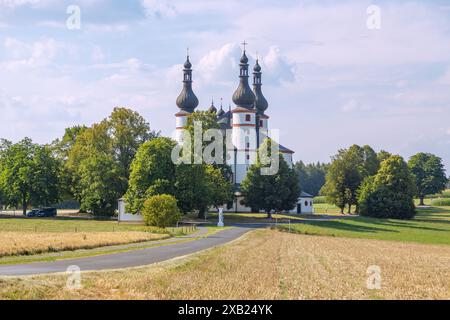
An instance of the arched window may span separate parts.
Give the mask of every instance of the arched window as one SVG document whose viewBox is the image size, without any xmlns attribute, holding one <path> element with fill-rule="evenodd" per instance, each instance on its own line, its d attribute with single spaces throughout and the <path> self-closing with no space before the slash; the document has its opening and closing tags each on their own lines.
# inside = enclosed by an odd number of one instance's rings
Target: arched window
<svg viewBox="0 0 450 320">
<path fill-rule="evenodd" d="M 305 206 L 308 206 L 308 201 L 305 201 Z"/>
<path fill-rule="evenodd" d="M 245 121 L 250 122 L 251 120 L 251 115 L 246 115 L 245 117 Z"/>
</svg>

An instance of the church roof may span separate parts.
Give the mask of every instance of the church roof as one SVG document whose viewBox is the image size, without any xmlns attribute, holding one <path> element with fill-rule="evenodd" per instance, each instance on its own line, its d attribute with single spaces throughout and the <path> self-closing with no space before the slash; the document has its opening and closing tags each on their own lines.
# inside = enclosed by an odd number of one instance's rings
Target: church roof
<svg viewBox="0 0 450 320">
<path fill-rule="evenodd" d="M 183 88 L 181 92 L 176 101 L 176 103 L 180 110 L 192 113 L 199 104 L 199 101 L 192 89 L 192 64 L 190 63 L 189 56 L 187 56 L 187 59 L 184 65 L 184 69 L 183 71 L 184 75 L 183 82 Z"/>
<path fill-rule="evenodd" d="M 214 101 L 212 101 L 211 105 L 208 110 L 210 112 L 217 113 L 217 109 L 214 105 Z"/>
<path fill-rule="evenodd" d="M 314 196 L 310 194 L 303 191 L 300 193 L 300 197 L 303 198 L 314 198 Z"/>
<path fill-rule="evenodd" d="M 291 150 L 286 147 L 282 146 L 284 145 L 279 144 L 279 149 L 281 153 L 291 153 L 291 154 L 295 153 L 295 152 Z"/>
<path fill-rule="evenodd" d="M 249 85 L 248 80 L 248 59 L 244 49 L 243 55 L 240 61 L 240 82 L 238 87 L 232 97 L 233 101 L 237 106 L 249 109 L 252 109 L 255 101 L 255 95 Z"/>
</svg>

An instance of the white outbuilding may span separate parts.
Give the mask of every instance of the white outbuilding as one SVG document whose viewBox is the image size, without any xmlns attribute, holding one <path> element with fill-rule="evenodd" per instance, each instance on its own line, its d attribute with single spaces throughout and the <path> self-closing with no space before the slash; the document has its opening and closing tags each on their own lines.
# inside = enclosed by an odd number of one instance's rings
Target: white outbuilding
<svg viewBox="0 0 450 320">
<path fill-rule="evenodd" d="M 306 214 L 313 214 L 314 212 L 314 196 L 302 191 L 298 200 L 296 208 L 292 209 L 289 213 Z"/>
</svg>

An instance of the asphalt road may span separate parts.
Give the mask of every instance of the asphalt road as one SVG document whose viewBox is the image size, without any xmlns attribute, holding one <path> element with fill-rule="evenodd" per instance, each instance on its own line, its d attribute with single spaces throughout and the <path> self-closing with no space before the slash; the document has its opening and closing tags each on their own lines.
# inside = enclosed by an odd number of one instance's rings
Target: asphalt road
<svg viewBox="0 0 450 320">
<path fill-rule="evenodd" d="M 255 225 L 246 225 L 223 230 L 209 236 L 183 243 L 172 244 L 168 244 L 156 247 L 141 249 L 118 253 L 101 255 L 89 257 L 63 260 L 48 262 L 39 262 L 26 264 L 10 265 L 6 265 L 0 266 L 0 276 L 19 276 L 45 274 L 66 272 L 67 268 L 74 265 L 78 266 L 82 271 L 107 270 L 142 266 L 171 259 L 173 258 L 190 254 L 226 243 L 236 239 L 247 232 L 259 226 Z"/>
</svg>

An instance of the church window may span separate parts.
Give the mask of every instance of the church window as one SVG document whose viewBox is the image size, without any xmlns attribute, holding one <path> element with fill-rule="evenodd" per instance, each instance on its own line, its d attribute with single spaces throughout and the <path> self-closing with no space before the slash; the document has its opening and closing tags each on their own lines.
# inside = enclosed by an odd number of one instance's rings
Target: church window
<svg viewBox="0 0 450 320">
<path fill-rule="evenodd" d="M 260 120 L 260 127 L 263 127 L 263 120 Z"/>
<path fill-rule="evenodd" d="M 250 155 L 247 155 L 247 160 L 250 160 Z"/>
<path fill-rule="evenodd" d="M 305 206 L 308 206 L 308 201 L 305 201 Z"/>
<path fill-rule="evenodd" d="M 250 115 L 246 115 L 245 117 L 245 121 L 250 122 L 251 120 L 251 116 Z"/>
</svg>

